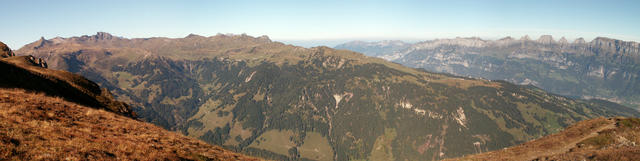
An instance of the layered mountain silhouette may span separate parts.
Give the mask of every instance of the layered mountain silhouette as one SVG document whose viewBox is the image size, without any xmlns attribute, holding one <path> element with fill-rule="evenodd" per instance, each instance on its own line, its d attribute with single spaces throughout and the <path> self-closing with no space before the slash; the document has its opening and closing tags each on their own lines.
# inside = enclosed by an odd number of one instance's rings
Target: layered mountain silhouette
<svg viewBox="0 0 640 161">
<path fill-rule="evenodd" d="M 43 59 L 32 56 L 16 56 L 5 44 L 0 43 L 1 54 L 0 63 L 0 138 L 0 160 L 156 160 L 258 160 L 251 157 L 247 157 L 218 147 L 209 145 L 201 141 L 168 131 L 154 125 L 136 120 L 136 113 L 125 103 L 116 101 L 108 90 L 102 89 L 95 83 L 79 75 L 59 70 L 46 69 L 47 63 Z"/>
<path fill-rule="evenodd" d="M 517 39 L 507 37 L 497 40 L 483 40 L 479 38 L 469 38 L 439 39 L 420 42 L 409 45 L 386 46 L 398 50 L 385 51 L 376 49 L 382 47 L 378 42 L 365 43 L 361 42 L 352 42 L 336 46 L 337 48 L 346 49 L 362 52 L 368 55 L 381 57 L 410 67 L 423 68 L 429 71 L 449 73 L 460 76 L 480 77 L 493 80 L 505 80 L 513 83 L 534 85 L 551 92 L 567 96 L 582 98 L 598 98 L 625 104 L 632 107 L 640 107 L 640 65 L 640 43 L 600 37 L 588 42 L 581 38 L 572 41 L 562 38 L 556 41 L 550 35 L 544 35 L 534 41 L 527 36 Z"/>
<path fill-rule="evenodd" d="M 31 43 L 16 51 L 16 55 L 32 55 L 44 58 L 50 68 L 67 70 L 82 75 L 108 89 L 119 99 L 131 104 L 141 119 L 204 141 L 248 154 L 279 160 L 436 160 L 495 150 L 515 145 L 556 132 L 578 121 L 605 116 L 640 116 L 637 111 L 608 101 L 574 99 L 549 93 L 533 86 L 517 85 L 507 82 L 459 77 L 410 68 L 378 58 L 368 57 L 359 53 L 325 47 L 305 48 L 274 42 L 265 36 L 255 37 L 244 35 L 222 35 L 208 36 L 190 35 L 184 38 L 121 38 L 104 32 L 91 36 L 45 39 Z"/>
</svg>

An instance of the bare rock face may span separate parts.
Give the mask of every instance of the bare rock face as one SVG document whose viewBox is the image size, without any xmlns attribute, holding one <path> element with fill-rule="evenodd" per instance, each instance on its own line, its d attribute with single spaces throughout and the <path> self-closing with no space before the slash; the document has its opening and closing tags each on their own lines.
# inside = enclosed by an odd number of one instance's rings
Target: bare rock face
<svg viewBox="0 0 640 161">
<path fill-rule="evenodd" d="M 97 32 L 97 34 L 93 36 L 95 39 L 100 40 L 108 40 L 113 39 L 113 36 L 111 34 L 104 32 Z"/>
<path fill-rule="evenodd" d="M 599 50 L 608 53 L 619 53 L 624 55 L 627 54 L 632 54 L 637 55 L 638 53 L 638 48 L 640 47 L 640 43 L 634 42 L 623 41 L 604 37 L 597 37 L 597 38 L 593 40 L 590 44 L 593 49 Z"/>
<path fill-rule="evenodd" d="M 15 55 L 11 49 L 5 44 L 1 42 L 0 43 L 0 57 L 4 57 L 3 58 L 15 56 Z"/>
</svg>

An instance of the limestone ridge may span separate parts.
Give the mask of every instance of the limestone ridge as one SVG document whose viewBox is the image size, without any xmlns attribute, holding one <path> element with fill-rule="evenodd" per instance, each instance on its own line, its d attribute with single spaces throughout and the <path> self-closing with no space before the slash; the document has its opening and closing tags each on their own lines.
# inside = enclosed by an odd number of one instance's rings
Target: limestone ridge
<svg viewBox="0 0 640 161">
<path fill-rule="evenodd" d="M 563 37 L 556 41 L 551 35 L 542 35 L 537 40 L 533 40 L 526 35 L 519 39 L 507 37 L 496 40 L 485 40 L 474 38 L 439 39 L 419 42 L 402 49 L 387 51 L 381 54 L 369 51 L 377 48 L 362 45 L 346 47 L 346 49 L 362 52 L 367 55 L 379 57 L 412 67 L 421 68 L 431 71 L 448 73 L 460 76 L 484 78 L 494 80 L 504 80 L 519 84 L 531 84 L 552 92 L 574 97 L 579 97 L 587 99 L 597 98 L 640 107 L 640 83 L 634 80 L 640 79 L 640 46 L 638 42 L 620 40 L 603 37 L 598 37 L 588 42 L 581 37 L 571 41 Z"/>
<path fill-rule="evenodd" d="M 609 52 L 619 52 L 625 54 L 634 54 L 638 55 L 640 44 L 636 42 L 625 41 L 602 37 L 598 37 L 588 43 L 585 42 L 583 38 L 578 38 L 572 43 L 568 43 L 564 37 L 559 40 L 561 41 L 555 41 L 551 35 L 543 35 L 535 41 L 530 39 L 528 35 L 524 35 L 519 41 L 509 37 L 502 38 L 498 40 L 483 40 L 477 37 L 448 39 L 436 39 L 436 40 L 420 42 L 413 45 L 414 47 L 408 50 L 430 49 L 444 45 L 466 47 L 472 47 L 481 48 L 501 46 L 510 45 L 520 43 L 535 43 L 545 45 L 554 45 L 571 44 L 566 48 L 586 45 L 589 48 L 599 48 Z"/>
</svg>

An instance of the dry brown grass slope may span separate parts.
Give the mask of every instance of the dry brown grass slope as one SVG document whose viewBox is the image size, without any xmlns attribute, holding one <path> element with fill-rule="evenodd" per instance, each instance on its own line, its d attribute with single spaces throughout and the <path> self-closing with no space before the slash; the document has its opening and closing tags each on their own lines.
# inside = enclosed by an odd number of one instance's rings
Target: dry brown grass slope
<svg viewBox="0 0 640 161">
<path fill-rule="evenodd" d="M 54 97 L 50 97 L 43 94 L 31 93 L 21 89 L 0 89 L 0 160 L 135 160 L 259 160 L 225 150 L 219 147 L 209 145 L 201 141 L 170 132 L 156 126 L 106 111 L 83 106 Z"/>
<path fill-rule="evenodd" d="M 640 160 L 640 119 L 636 118 L 596 118 L 598 119 L 587 120 L 579 122 L 571 126 L 559 133 L 551 135 L 516 146 L 495 151 L 468 156 L 460 158 L 448 159 L 449 160 L 547 160 L 614 160 L 618 161 L 631 160 Z"/>
<path fill-rule="evenodd" d="M 4 54 L 9 56 L 0 57 L 0 88 L 20 88 L 32 91 L 42 92 L 48 95 L 53 96 L 61 97 L 66 100 L 91 107 L 102 108 L 123 115 L 134 118 L 137 116 L 127 104 L 115 100 L 109 91 L 102 89 L 95 83 L 79 75 L 64 71 L 53 70 L 43 67 L 43 62 L 32 56 L 12 56 L 15 54 Z M 6 48 L 10 53 L 11 51 L 5 44 L 0 44 L 0 48 Z"/>
</svg>

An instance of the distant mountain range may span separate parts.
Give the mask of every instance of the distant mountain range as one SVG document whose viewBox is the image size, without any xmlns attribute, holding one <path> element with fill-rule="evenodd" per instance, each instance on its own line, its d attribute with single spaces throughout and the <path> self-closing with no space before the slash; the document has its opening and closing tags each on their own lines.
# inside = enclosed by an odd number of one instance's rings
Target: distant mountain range
<svg viewBox="0 0 640 161">
<path fill-rule="evenodd" d="M 537 87 L 518 85 L 506 82 L 460 77 L 423 71 L 347 50 L 337 50 L 327 47 L 305 48 L 273 42 L 267 36 L 255 37 L 244 35 L 218 35 L 209 37 L 190 35 L 184 38 L 146 38 L 126 39 L 103 32 L 95 35 L 66 38 L 42 39 L 24 46 L 14 55 L 31 55 L 44 58 L 50 68 L 66 70 L 82 75 L 108 89 L 120 100 L 129 103 L 142 119 L 202 140 L 248 154 L 279 160 L 437 160 L 504 148 L 559 131 L 571 124 L 582 120 L 605 116 L 640 116 L 637 111 L 608 101 L 575 99 L 547 93 Z M 468 40 L 472 46 L 476 40 Z M 402 59 L 410 54 L 401 54 Z M 394 45 L 403 43 L 382 43 Z"/>
<path fill-rule="evenodd" d="M 347 49 L 382 58 L 411 67 L 423 68 L 429 71 L 448 73 L 459 76 L 478 77 L 494 80 L 504 80 L 518 84 L 531 84 L 551 92 L 567 96 L 582 98 L 599 98 L 624 104 L 631 107 L 640 107 L 640 43 L 599 37 L 587 43 L 582 37 L 571 42 L 563 37 L 557 41 L 547 34 L 534 41 L 527 36 L 517 39 L 508 37 L 497 40 L 483 40 L 479 38 L 436 39 L 408 45 L 399 41 L 366 42 L 356 41 L 335 46 L 339 49 Z"/>
</svg>

